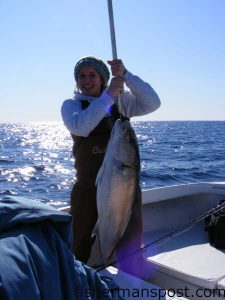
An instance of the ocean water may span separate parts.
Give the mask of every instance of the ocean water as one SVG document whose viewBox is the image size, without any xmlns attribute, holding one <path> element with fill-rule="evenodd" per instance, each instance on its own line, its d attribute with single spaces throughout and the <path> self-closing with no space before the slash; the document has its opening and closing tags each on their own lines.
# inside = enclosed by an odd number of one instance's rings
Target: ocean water
<svg viewBox="0 0 225 300">
<path fill-rule="evenodd" d="M 70 191 L 75 178 L 74 161 L 72 154 L 72 143 L 70 135 L 62 123 L 51 122 L 47 123 L 0 123 L 0 197 L 7 195 L 13 195 L 24 196 L 51 204 L 58 208 L 69 204 Z M 212 181 L 225 181 L 225 121 L 164 121 L 146 122 L 131 122 L 137 135 L 141 159 L 141 175 L 140 179 L 142 188 L 145 189 L 178 184 Z"/>
</svg>

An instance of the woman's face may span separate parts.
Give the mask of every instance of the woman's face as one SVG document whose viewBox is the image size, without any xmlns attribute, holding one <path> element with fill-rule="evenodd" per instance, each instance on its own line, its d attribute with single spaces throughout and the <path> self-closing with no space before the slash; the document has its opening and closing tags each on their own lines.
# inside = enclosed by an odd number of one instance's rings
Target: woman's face
<svg viewBox="0 0 225 300">
<path fill-rule="evenodd" d="M 77 82 L 77 86 L 80 91 L 81 89 L 82 94 L 89 96 L 98 97 L 101 95 L 101 89 L 103 82 L 103 81 L 101 77 L 97 71 L 93 68 L 88 66 L 83 66 L 85 67 L 82 67 L 78 74 Z"/>
</svg>

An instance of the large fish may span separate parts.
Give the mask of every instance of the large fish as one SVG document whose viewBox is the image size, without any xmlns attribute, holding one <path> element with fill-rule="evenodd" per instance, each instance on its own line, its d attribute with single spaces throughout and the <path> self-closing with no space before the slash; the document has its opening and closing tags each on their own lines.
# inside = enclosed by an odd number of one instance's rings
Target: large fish
<svg viewBox="0 0 225 300">
<path fill-rule="evenodd" d="M 139 185 L 140 161 L 138 145 L 135 133 L 129 121 L 120 119 L 116 121 L 112 130 L 106 153 L 101 167 L 96 178 L 97 192 L 97 202 L 98 216 L 97 231 L 100 254 L 104 262 L 106 263 L 113 253 L 125 231 L 131 215 L 133 204 L 136 198 L 137 192 Z"/>
</svg>

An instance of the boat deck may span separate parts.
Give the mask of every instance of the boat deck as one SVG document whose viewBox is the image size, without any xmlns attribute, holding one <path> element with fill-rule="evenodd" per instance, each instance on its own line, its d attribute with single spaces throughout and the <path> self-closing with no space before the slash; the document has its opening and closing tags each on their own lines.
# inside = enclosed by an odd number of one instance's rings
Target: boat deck
<svg viewBox="0 0 225 300">
<path fill-rule="evenodd" d="M 145 253 L 146 260 L 152 265 L 153 272 L 153 280 L 159 285 L 169 289 L 171 280 L 166 277 L 172 277 L 173 287 L 184 288 L 188 285 L 210 290 L 221 289 L 224 297 L 225 285 L 225 250 L 219 250 L 211 246 L 208 242 L 208 238 L 207 234 L 204 230 L 204 222 L 196 224 L 188 230 L 172 238 L 162 241 L 161 245 L 148 247 Z M 166 234 L 165 230 L 154 232 L 145 232 L 144 236 L 144 240 L 146 244 L 154 241 Z M 224 298 L 220 296 L 218 299 Z M 215 297 L 209 299 L 216 299 Z"/>
</svg>

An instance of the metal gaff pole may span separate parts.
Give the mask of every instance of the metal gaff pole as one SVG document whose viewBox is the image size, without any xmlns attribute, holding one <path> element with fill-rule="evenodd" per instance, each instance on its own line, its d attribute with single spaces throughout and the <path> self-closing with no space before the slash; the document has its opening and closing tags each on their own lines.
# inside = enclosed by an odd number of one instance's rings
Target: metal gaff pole
<svg viewBox="0 0 225 300">
<path fill-rule="evenodd" d="M 117 59 L 117 51 L 116 42 L 115 31 L 114 20 L 113 11 L 112 0 L 108 0 L 108 12 L 109 16 L 110 32 L 111 37 L 112 55 L 113 59 Z M 118 104 L 117 102 L 119 112 L 121 115 L 121 97 L 119 93 L 118 98 Z"/>
</svg>

